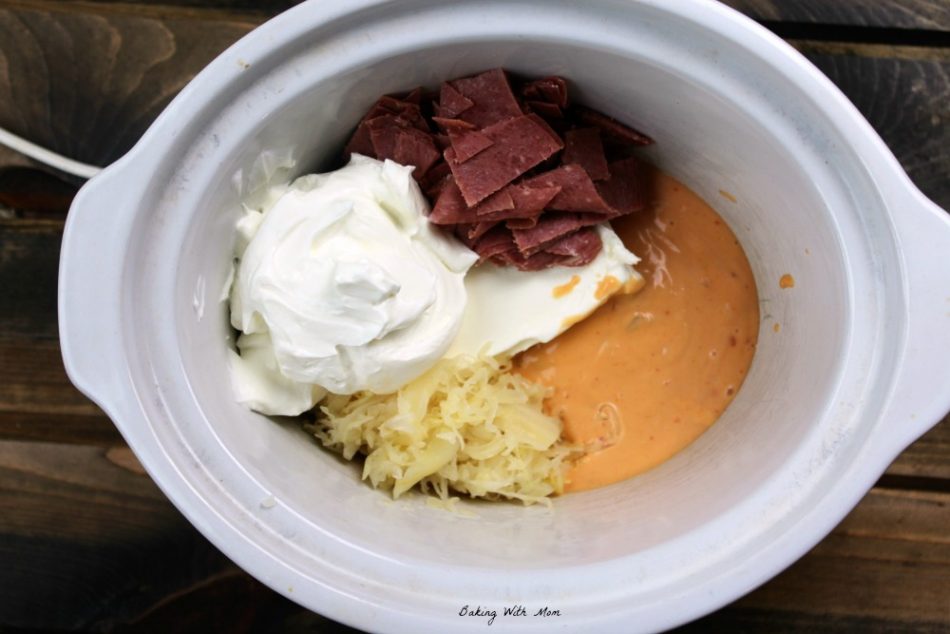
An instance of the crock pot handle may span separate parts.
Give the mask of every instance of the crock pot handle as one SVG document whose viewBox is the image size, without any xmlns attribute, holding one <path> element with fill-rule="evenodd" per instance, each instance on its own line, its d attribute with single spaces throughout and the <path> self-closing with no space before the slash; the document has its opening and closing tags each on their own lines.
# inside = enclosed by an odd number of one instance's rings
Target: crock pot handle
<svg viewBox="0 0 950 634">
<path fill-rule="evenodd" d="M 905 281 L 907 290 L 907 339 L 898 377 L 883 421 L 887 428 L 888 441 L 895 440 L 901 450 L 934 426 L 950 410 L 950 215 L 927 198 L 915 187 L 908 184 L 891 206 L 905 263 Z"/>
<path fill-rule="evenodd" d="M 68 213 L 60 255 L 58 298 L 58 318 L 61 350 L 67 374 L 76 387 L 108 412 L 111 408 L 113 397 L 127 392 L 128 380 L 121 368 L 125 368 L 122 333 L 119 321 L 120 284 L 123 273 L 124 249 L 128 242 L 132 215 L 129 208 L 133 193 L 124 184 L 121 165 L 113 164 L 85 184 L 77 194 Z"/>
</svg>

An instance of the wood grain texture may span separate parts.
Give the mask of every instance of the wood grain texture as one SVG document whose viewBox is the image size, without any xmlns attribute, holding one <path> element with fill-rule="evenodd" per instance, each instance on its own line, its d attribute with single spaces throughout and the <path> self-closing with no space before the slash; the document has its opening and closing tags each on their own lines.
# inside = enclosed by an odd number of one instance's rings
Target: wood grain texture
<svg viewBox="0 0 950 634">
<path fill-rule="evenodd" d="M 7 220 L 18 217 L 23 218 L 40 218 L 61 219 L 65 217 L 71 202 L 78 190 L 77 186 L 43 170 L 27 166 L 8 166 L 0 170 L 0 220 Z"/>
<path fill-rule="evenodd" d="M 100 409 L 77 390 L 69 381 L 64 369 L 57 341 L 38 340 L 31 343 L 0 341 L 0 440 L 29 440 L 91 445 L 102 447 L 123 443 L 122 439 L 115 427 Z"/>
<path fill-rule="evenodd" d="M 128 456 L 120 451 L 65 445 L 0 441 L 0 557 L 11 565 L 0 567 L 0 625 L 26 625 L 23 614 L 30 614 L 30 626 L 103 630 L 130 624 L 144 628 L 187 623 L 210 610 L 218 631 L 252 631 L 266 621 L 268 631 L 301 631 L 296 628 L 326 627 L 326 620 L 293 605 L 238 571 L 186 522 Z M 950 494 L 875 490 L 821 543 L 788 570 L 738 602 L 687 627 L 684 631 L 753 631 L 766 623 L 769 631 L 810 632 L 820 625 L 819 631 L 940 631 L 950 620 Z M 61 610 L 41 610 L 43 606 L 58 605 Z M 224 601 L 230 609 L 223 608 L 210 600 Z"/>
<path fill-rule="evenodd" d="M 0 624 L 45 629 L 100 629 L 112 621 L 132 618 L 175 592 L 232 568 L 230 562 L 208 545 L 174 509 L 153 483 L 145 476 L 107 460 L 105 449 L 32 443 L 0 442 L 0 561 L 0 586 L 5 600 L 0 601 Z"/>
<path fill-rule="evenodd" d="M 908 447 L 894 462 L 888 470 L 888 474 L 897 476 L 910 477 L 924 477 L 938 479 L 947 482 L 950 487 L 950 413 L 939 424 L 917 441 Z M 950 535 L 950 527 L 946 530 Z"/>
<path fill-rule="evenodd" d="M 71 158 L 95 165 L 109 164 L 127 151 L 178 91 L 214 57 L 253 26 L 245 22 L 207 21 L 173 17 L 167 19 L 108 13 L 80 13 L 68 10 L 7 9 L 0 11 L 0 126 Z"/>
<path fill-rule="evenodd" d="M 27 220 L 8 219 L 0 221 L 0 286 L 3 290 L 3 303 L 0 312 L 0 340 L 29 341 L 43 339 L 55 341 L 58 337 L 56 317 L 56 301 L 59 254 L 63 225 L 62 221 Z"/>
<path fill-rule="evenodd" d="M 818 25 L 830 25 L 950 31 L 950 3 L 943 0 L 721 0 L 725 4 L 759 21 L 808 23 Z"/>
<path fill-rule="evenodd" d="M 929 49 L 914 47 L 817 43 L 804 41 L 793 43 L 806 57 L 833 81 L 871 123 L 920 189 L 944 209 L 950 209 L 950 116 L 950 49 Z"/>
<path fill-rule="evenodd" d="M 803 23 L 807 24 L 931 30 L 950 30 L 950 5 L 942 0 L 721 0 L 726 5 L 737 10 L 758 21 Z M 1 0 L 0 5 L 43 10 L 65 10 L 68 3 L 70 10 L 86 12 L 92 11 L 144 15 L 167 15 L 242 16 L 260 21 L 299 4 L 302 0 L 163 0 L 159 3 L 148 0 L 100 0 L 96 1 L 72 0 L 66 2 L 54 0 Z"/>
<path fill-rule="evenodd" d="M 884 620 L 950 624 L 950 494 L 939 493 L 873 490 L 832 533 L 786 573 L 737 602 L 738 608 L 787 609 L 789 595 L 801 598 L 798 611 L 809 614 L 875 618 Z"/>
</svg>

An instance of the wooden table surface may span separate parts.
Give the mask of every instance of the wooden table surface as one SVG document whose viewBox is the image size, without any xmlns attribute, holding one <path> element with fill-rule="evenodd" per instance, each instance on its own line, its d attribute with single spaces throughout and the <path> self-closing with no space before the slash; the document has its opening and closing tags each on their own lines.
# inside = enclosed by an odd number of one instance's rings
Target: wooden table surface
<svg viewBox="0 0 950 634">
<path fill-rule="evenodd" d="M 273 632 L 346 631 L 272 592 L 231 563 L 190 526 L 147 477 L 108 419 L 71 386 L 64 373 L 57 341 L 56 298 L 58 255 L 64 220 L 77 183 L 55 178 L 40 166 L 0 146 L 0 630 L 39 629 Z M 180 88 L 220 51 L 262 21 L 295 3 L 289 0 L 167 0 L 162 4 L 106 0 L 0 0 L 0 126 L 79 160 L 103 166 L 123 155 Z M 823 542 L 774 580 L 722 610 L 683 628 L 687 631 L 850 632 L 950 632 L 950 419 L 946 419 L 900 455 L 860 504 Z M 788 40 L 840 86 L 882 136 L 918 186 L 940 206 L 950 210 L 950 0 L 732 0 L 728 2 Z"/>
</svg>

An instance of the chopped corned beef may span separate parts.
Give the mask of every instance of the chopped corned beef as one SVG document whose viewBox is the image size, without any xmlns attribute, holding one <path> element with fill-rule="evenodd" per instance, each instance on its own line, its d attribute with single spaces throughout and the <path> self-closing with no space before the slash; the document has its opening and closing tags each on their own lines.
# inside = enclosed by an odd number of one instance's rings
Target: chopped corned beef
<svg viewBox="0 0 950 634">
<path fill-rule="evenodd" d="M 643 209 L 645 197 L 639 162 L 630 156 L 630 147 L 653 144 L 653 139 L 606 115 L 582 106 L 570 104 L 567 81 L 559 77 L 546 77 L 513 86 L 505 70 L 495 69 L 442 83 L 437 94 L 418 88 L 403 97 L 382 96 L 360 121 L 346 147 L 346 151 L 414 166 L 413 175 L 433 207 L 428 220 L 442 226 L 486 260 L 531 271 L 554 266 L 583 266 L 597 257 L 603 247 L 595 225 Z"/>
</svg>

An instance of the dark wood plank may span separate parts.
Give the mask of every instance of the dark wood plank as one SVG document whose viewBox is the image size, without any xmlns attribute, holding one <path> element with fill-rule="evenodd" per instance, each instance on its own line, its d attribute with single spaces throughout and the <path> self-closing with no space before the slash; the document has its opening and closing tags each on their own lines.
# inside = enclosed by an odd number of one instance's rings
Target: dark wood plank
<svg viewBox="0 0 950 634">
<path fill-rule="evenodd" d="M 0 144 L 0 169 L 19 168 L 38 168 L 40 165 L 34 162 L 13 150 Z M 3 209 L 2 203 L 0 203 L 0 209 Z M 0 44 L 0 50 L 2 50 L 2 44 Z"/>
<path fill-rule="evenodd" d="M 58 341 L 45 339 L 12 341 L 0 339 L 0 440 L 27 440 L 107 446 L 123 443 L 122 438 L 112 423 L 98 407 L 78 391 L 70 382 L 64 369 Z"/>
<path fill-rule="evenodd" d="M 950 626 L 950 534 L 946 531 L 950 524 L 950 494 L 873 490 L 834 532 L 788 573 L 738 602 L 744 607 L 779 608 L 787 606 L 787 596 L 808 596 L 799 609 L 810 614 L 834 614 L 911 621 L 938 622 Z"/>
<path fill-rule="evenodd" d="M 121 442 L 121 438 L 108 418 L 70 383 L 64 369 L 58 342 L 56 299 L 59 254 L 63 225 L 62 220 L 48 220 L 9 218 L 0 221 L 0 288 L 4 289 L 3 308 L 0 312 L 0 439 L 26 439 L 103 445 Z"/>
<path fill-rule="evenodd" d="M 0 286 L 3 290 L 3 308 L 0 312 L 0 340 L 32 341 L 41 339 L 54 340 L 58 338 L 56 309 L 59 254 L 63 224 L 62 220 L 21 220 L 15 219 L 0 219 Z"/>
<path fill-rule="evenodd" d="M 727 5 L 759 21 L 782 22 L 852 26 L 950 31 L 950 3 L 942 0 L 726 0 L 721 0 Z"/>
<path fill-rule="evenodd" d="M 836 0 L 832 2 L 825 0 L 720 0 L 725 4 L 759 21 L 888 28 L 938 30 L 950 30 L 950 6 L 942 0 Z M 92 6 L 98 11 L 109 11 L 113 13 L 181 15 L 189 11 L 192 16 L 201 13 L 205 15 L 243 15 L 261 19 L 275 15 L 298 4 L 302 0 L 163 0 L 158 3 L 147 0 L 106 0 L 90 1 L 74 0 L 66 2 L 59 0 L 3 0 L 0 5 L 34 8 L 42 10 L 65 10 L 69 4 L 73 10 L 88 11 Z"/>
<path fill-rule="evenodd" d="M 287 632 L 297 623 L 336 629 L 334 623 L 308 612 L 257 582 L 217 551 L 176 510 L 147 476 L 127 448 L 100 448 L 0 441 L 0 562 L 0 630 L 11 627 L 64 630 L 105 631 L 130 628 L 140 631 L 210 631 L 235 632 L 273 631 L 274 624 L 285 623 Z"/>
<path fill-rule="evenodd" d="M 677 634 L 703 634 L 711 632 L 734 634 L 759 634 L 764 632 L 770 634 L 946 634 L 948 625 L 943 621 L 925 621 L 884 619 L 860 616 L 831 614 L 813 614 L 784 609 L 762 609 L 731 606 L 698 621 L 671 631 Z"/>
<path fill-rule="evenodd" d="M 266 622 L 268 631 L 302 631 L 296 628 L 326 626 L 325 620 L 291 604 L 241 573 L 193 530 L 148 479 L 127 450 L 0 441 L 0 557 L 10 565 L 0 568 L 0 625 L 102 629 L 131 624 L 160 630 L 201 619 L 203 611 L 218 615 L 217 631 L 249 631 Z M 950 617 L 950 494 L 902 492 L 874 489 L 824 542 L 781 575 L 736 603 L 692 625 L 684 631 L 750 631 L 805 632 L 818 631 L 923 632 L 946 631 Z M 229 603 L 228 611 L 210 600 Z M 58 605 L 60 610 L 41 609 L 45 606 Z"/>
<path fill-rule="evenodd" d="M 47 171 L 26 166 L 9 166 L 0 170 L 0 210 L 4 210 L 4 214 L 0 215 L 0 219 L 31 218 L 61 219 L 65 217 L 72 200 L 78 190 L 77 185 L 57 177 Z"/>
<path fill-rule="evenodd" d="M 105 449 L 32 443 L 0 442 L 0 557 L 4 564 L 0 568 L 0 625 L 46 629 L 87 629 L 135 617 L 171 595 L 230 569 L 234 566 L 204 540 L 177 512 L 152 482 L 138 470 L 109 459 Z"/>
<path fill-rule="evenodd" d="M 257 22 L 197 19 L 193 16 L 147 17 L 102 11 L 80 12 L 70 3 L 57 3 L 57 9 L 47 11 L 18 8 L 0 9 L 0 126 L 74 159 L 96 165 L 106 165 L 126 152 L 173 97 L 205 64 L 250 29 Z"/>
<path fill-rule="evenodd" d="M 918 478 L 922 477 L 940 479 L 950 484 L 950 413 L 938 425 L 920 439 L 908 447 L 894 462 L 887 471 L 888 475 L 910 478 Z"/>
<path fill-rule="evenodd" d="M 792 42 L 798 49 L 836 84 L 870 122 L 887 144 L 920 189 L 944 209 L 950 209 L 950 137 L 950 49 L 802 42 Z"/>
<path fill-rule="evenodd" d="M 213 21 L 227 21 L 236 20 L 248 22 L 259 23 L 299 4 L 305 0 L 97 0 L 0 0 L 0 8 L 10 8 L 60 12 L 91 13 L 145 17 L 198 19 Z"/>
</svg>

